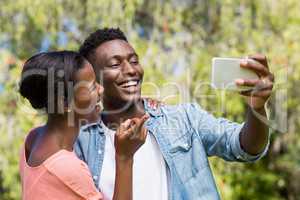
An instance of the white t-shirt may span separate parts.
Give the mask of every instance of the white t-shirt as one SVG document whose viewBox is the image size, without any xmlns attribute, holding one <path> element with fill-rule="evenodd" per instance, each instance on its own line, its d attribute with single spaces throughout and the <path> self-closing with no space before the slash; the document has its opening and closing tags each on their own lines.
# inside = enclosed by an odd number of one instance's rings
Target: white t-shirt
<svg viewBox="0 0 300 200">
<path fill-rule="evenodd" d="M 148 133 L 145 143 L 138 149 L 134 156 L 133 169 L 133 200 L 168 200 L 168 181 L 166 165 L 165 161 L 161 153 L 156 140 L 153 135 Z M 106 137 L 105 147 L 104 158 L 99 184 L 100 189 L 104 197 L 104 200 L 111 200 L 113 197 L 115 177 L 115 156 L 114 137 L 115 131 L 108 129 L 102 122 L 104 129 L 104 133 Z"/>
</svg>

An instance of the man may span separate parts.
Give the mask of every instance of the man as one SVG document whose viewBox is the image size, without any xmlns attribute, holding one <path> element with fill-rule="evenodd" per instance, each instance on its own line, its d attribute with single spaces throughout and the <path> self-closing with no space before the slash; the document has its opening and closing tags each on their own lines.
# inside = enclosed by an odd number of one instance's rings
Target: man
<svg viewBox="0 0 300 200">
<path fill-rule="evenodd" d="M 141 86 L 143 78 L 143 70 L 140 65 L 138 56 L 120 29 L 107 28 L 98 30 L 90 35 L 84 42 L 80 48 L 80 53 L 88 59 L 93 66 L 98 79 L 104 87 L 103 105 L 104 109 L 99 123 L 90 124 L 83 127 L 75 147 L 78 156 L 87 163 L 92 173 L 95 184 L 102 192 L 106 198 L 111 199 L 115 174 L 114 151 L 114 128 L 127 119 L 142 116 L 147 112 L 150 116 L 146 124 L 149 133 L 145 143 L 135 155 L 133 171 L 133 198 L 137 200 L 143 199 L 160 200 L 194 199 L 207 200 L 219 199 L 218 193 L 208 161 L 208 156 L 218 156 L 229 161 L 253 162 L 259 159 L 266 153 L 268 145 L 268 127 L 255 117 L 253 111 L 265 116 L 264 105 L 270 95 L 273 85 L 273 75 L 269 72 L 266 57 L 261 55 L 249 56 L 257 62 L 248 59 L 242 62 L 241 67 L 247 68 L 260 75 L 258 80 L 237 80 L 237 85 L 254 86 L 261 89 L 254 92 L 253 98 L 250 91 L 240 93 L 246 97 L 249 108 L 245 123 L 238 124 L 222 118 L 217 119 L 205 111 L 197 104 L 184 104 L 172 106 L 163 105 L 155 109 L 151 107 L 141 98 Z"/>
</svg>

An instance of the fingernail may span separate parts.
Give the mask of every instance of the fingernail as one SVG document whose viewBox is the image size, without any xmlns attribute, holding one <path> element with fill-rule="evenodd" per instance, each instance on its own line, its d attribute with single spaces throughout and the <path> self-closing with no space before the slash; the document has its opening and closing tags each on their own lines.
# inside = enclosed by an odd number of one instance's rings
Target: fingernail
<svg viewBox="0 0 300 200">
<path fill-rule="evenodd" d="M 132 121 L 129 119 L 128 119 L 122 124 L 127 125 Z"/>
<path fill-rule="evenodd" d="M 245 65 L 247 65 L 248 61 L 247 59 L 242 59 L 240 63 L 240 64 Z"/>
<path fill-rule="evenodd" d="M 237 79 L 236 78 L 235 83 L 240 85 L 244 84 L 244 80 L 242 79 Z"/>
</svg>

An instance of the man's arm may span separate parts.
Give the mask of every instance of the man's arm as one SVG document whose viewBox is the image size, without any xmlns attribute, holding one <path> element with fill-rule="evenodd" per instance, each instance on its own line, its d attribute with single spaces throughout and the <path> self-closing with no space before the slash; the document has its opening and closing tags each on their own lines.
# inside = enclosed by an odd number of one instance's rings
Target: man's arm
<svg viewBox="0 0 300 200">
<path fill-rule="evenodd" d="M 264 107 L 266 102 L 270 96 L 272 91 L 273 86 L 274 78 L 273 74 L 269 71 L 267 59 L 264 55 L 256 54 L 258 55 L 249 56 L 250 59 L 246 59 L 241 62 L 241 67 L 249 69 L 253 71 L 257 74 L 259 78 L 252 80 L 248 80 L 242 79 L 236 80 L 237 85 L 244 86 L 250 86 L 255 88 L 253 90 L 241 92 L 241 95 L 245 96 L 249 107 L 247 113 L 246 123 L 244 125 L 241 131 L 240 138 L 241 147 L 249 154 L 256 155 L 262 152 L 266 145 L 268 141 L 268 126 L 262 121 L 257 116 L 266 117 L 266 112 Z"/>
<path fill-rule="evenodd" d="M 262 152 L 267 144 L 269 135 L 269 130 L 267 125 L 263 123 L 260 119 L 257 118 L 251 109 L 252 108 L 248 108 L 246 122 L 243 127 L 240 134 L 240 141 L 242 149 L 250 154 L 255 155 L 256 155 Z M 265 109 L 262 109 L 254 111 L 258 114 L 263 116 L 266 117 L 266 114 Z"/>
</svg>

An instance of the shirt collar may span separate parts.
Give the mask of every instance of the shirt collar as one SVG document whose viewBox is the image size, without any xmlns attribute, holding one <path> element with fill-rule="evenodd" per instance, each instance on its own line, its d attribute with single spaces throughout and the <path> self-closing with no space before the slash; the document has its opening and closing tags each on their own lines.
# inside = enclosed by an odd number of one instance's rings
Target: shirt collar
<svg viewBox="0 0 300 200">
<path fill-rule="evenodd" d="M 102 122 L 100 119 L 96 122 L 90 123 L 82 125 L 81 124 L 80 130 L 84 130 L 83 131 L 89 128 L 94 128 L 101 127 L 102 126 Z"/>
<path fill-rule="evenodd" d="M 148 100 L 144 98 L 143 101 L 145 111 L 151 115 L 153 117 L 158 117 L 163 116 L 161 109 L 161 106 L 159 105 L 155 107 L 152 106 Z"/>
</svg>

